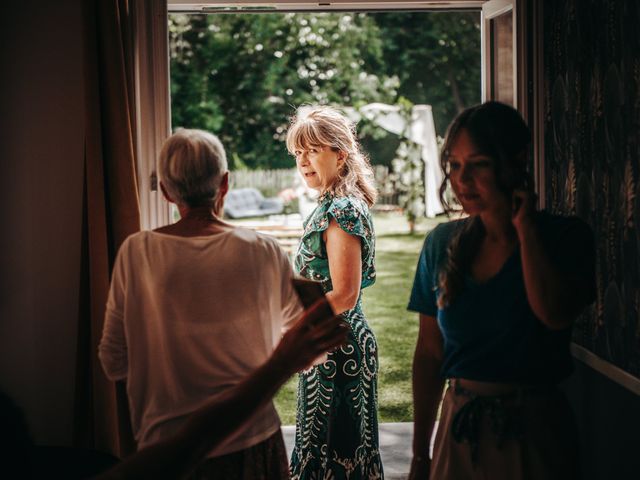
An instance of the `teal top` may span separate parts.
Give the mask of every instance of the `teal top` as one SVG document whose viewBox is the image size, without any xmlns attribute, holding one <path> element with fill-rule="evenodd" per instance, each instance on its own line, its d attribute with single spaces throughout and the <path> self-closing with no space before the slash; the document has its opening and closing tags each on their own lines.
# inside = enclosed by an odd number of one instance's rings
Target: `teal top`
<svg viewBox="0 0 640 480">
<path fill-rule="evenodd" d="M 447 247 L 452 236 L 468 219 L 439 224 L 427 237 L 419 260 L 408 309 L 436 318 L 444 339 L 444 352 L 441 375 L 446 378 L 463 378 L 480 381 L 521 383 L 526 384 L 554 383 L 567 376 L 573 370 L 569 348 L 571 329 L 550 330 L 536 317 L 529 304 L 526 293 L 519 248 L 515 250 L 496 275 L 484 282 L 476 282 L 469 274 L 465 275 L 465 286 L 451 304 L 443 309 L 438 308 L 438 275 L 447 257 Z M 566 217 L 539 212 L 536 219 L 543 245 L 555 267 L 567 274 L 585 279 L 591 301 L 595 298 L 595 254 L 593 234 L 589 226 L 576 217 Z"/>
<path fill-rule="evenodd" d="M 333 290 L 329 269 L 325 243 L 322 238 L 323 232 L 327 229 L 332 218 L 336 221 L 340 228 L 351 235 L 359 237 L 361 241 L 362 276 L 361 289 L 372 285 L 375 281 L 376 276 L 375 265 L 375 236 L 372 219 L 368 207 L 364 201 L 354 196 L 342 197 L 335 197 L 325 193 L 319 200 L 319 204 L 304 222 L 304 230 L 295 259 L 294 266 L 297 273 L 304 277 L 321 283 L 325 292 Z"/>
</svg>

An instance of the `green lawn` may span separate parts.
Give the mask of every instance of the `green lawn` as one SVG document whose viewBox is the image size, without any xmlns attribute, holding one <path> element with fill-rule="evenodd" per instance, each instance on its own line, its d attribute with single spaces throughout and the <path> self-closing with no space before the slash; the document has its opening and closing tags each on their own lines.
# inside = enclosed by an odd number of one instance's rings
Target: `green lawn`
<svg viewBox="0 0 640 480">
<path fill-rule="evenodd" d="M 379 400 L 379 421 L 384 422 L 412 421 L 411 377 L 411 364 L 418 328 L 417 315 L 406 310 L 409 295 L 414 276 L 416 263 L 426 232 L 447 218 L 425 219 L 419 223 L 415 234 L 409 234 L 406 221 L 399 214 L 378 214 L 373 217 L 377 235 L 376 250 L 377 282 L 363 292 L 363 309 L 378 340 L 379 350 L 380 370 L 378 390 Z M 275 402 L 283 424 L 290 425 L 295 424 L 295 416 L 297 376 L 289 381 L 277 394 Z"/>
</svg>

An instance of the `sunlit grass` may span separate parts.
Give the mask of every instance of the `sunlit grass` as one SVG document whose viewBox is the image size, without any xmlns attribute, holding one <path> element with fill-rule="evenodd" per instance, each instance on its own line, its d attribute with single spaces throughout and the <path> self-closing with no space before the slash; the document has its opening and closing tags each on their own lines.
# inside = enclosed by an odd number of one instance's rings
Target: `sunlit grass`
<svg viewBox="0 0 640 480">
<path fill-rule="evenodd" d="M 379 404 L 379 421 L 384 422 L 412 421 L 411 375 L 411 365 L 418 329 L 417 315 L 406 310 L 418 257 L 426 232 L 447 218 L 425 219 L 418 224 L 414 234 L 409 233 L 407 224 L 403 217 L 398 214 L 378 214 L 373 217 L 377 235 L 376 252 L 377 282 L 363 292 L 363 306 L 365 314 L 378 340 L 380 369 L 378 390 Z M 290 425 L 295 423 L 297 375 L 281 389 L 276 398 L 276 406 L 284 425 Z"/>
</svg>

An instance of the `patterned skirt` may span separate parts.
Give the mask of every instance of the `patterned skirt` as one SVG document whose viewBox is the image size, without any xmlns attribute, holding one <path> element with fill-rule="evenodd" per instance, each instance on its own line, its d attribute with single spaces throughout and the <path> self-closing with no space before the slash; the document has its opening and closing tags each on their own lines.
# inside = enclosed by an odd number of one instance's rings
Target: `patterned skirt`
<svg viewBox="0 0 640 480">
<path fill-rule="evenodd" d="M 347 344 L 329 355 L 325 363 L 313 367 L 299 375 L 298 398 L 295 445 L 292 454 L 290 469 L 292 480 L 326 480 L 360 479 L 375 480 L 384 478 L 379 450 L 377 412 L 377 379 L 378 363 L 376 339 L 360 310 L 350 311 L 345 320 L 352 326 Z"/>
</svg>

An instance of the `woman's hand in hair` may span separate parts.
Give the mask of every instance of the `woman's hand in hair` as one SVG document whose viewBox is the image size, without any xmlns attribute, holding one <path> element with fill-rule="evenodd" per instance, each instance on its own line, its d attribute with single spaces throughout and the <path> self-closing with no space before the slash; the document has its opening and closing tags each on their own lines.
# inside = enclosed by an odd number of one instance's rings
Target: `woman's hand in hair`
<svg viewBox="0 0 640 480">
<path fill-rule="evenodd" d="M 517 189 L 513 191 L 512 198 L 512 222 L 517 232 L 519 237 L 526 233 L 527 229 L 533 225 L 533 217 L 536 210 L 536 202 L 537 196 L 532 190 Z"/>
</svg>

